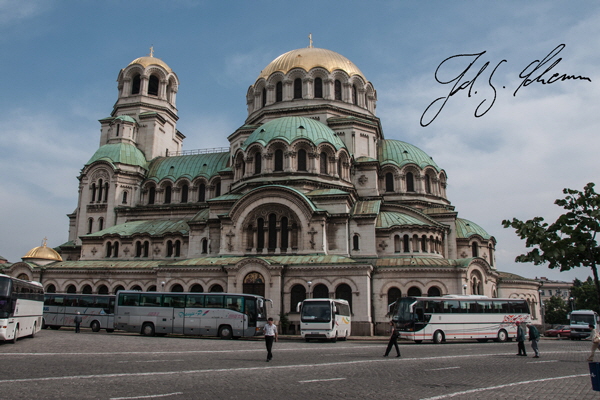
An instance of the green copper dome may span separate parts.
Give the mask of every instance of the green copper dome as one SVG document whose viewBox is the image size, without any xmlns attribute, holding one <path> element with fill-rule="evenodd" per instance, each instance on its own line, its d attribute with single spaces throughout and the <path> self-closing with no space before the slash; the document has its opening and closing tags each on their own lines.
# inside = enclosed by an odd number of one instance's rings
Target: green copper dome
<svg viewBox="0 0 600 400">
<path fill-rule="evenodd" d="M 317 146 L 323 143 L 329 143 L 334 146 L 337 151 L 345 146 L 341 139 L 327 126 L 315 120 L 310 118 L 294 116 L 295 117 L 283 117 L 267 122 L 255 130 L 248 138 L 242 147 L 243 151 L 254 143 L 259 143 L 266 147 L 272 141 L 278 139 L 290 144 L 297 140 L 302 139 L 308 140 Z"/>
<path fill-rule="evenodd" d="M 118 163 L 130 165 L 139 166 L 145 169 L 147 168 L 147 162 L 145 157 L 141 150 L 134 146 L 134 145 L 122 143 L 118 143 L 114 144 L 107 144 L 100 147 L 86 164 L 86 166 L 101 160 L 114 164 Z"/>
<path fill-rule="evenodd" d="M 455 224 L 456 228 L 456 232 L 457 238 L 468 238 L 473 235 L 478 235 L 487 240 L 491 238 L 491 237 L 483 228 L 471 221 L 461 218 L 457 218 Z"/>
<path fill-rule="evenodd" d="M 378 158 L 382 166 L 388 164 L 392 164 L 401 168 L 402 167 L 407 164 L 415 164 L 423 169 L 429 165 L 439 171 L 441 170 L 429 155 L 420 149 L 408 143 L 396 140 L 381 140 L 378 152 Z"/>
</svg>

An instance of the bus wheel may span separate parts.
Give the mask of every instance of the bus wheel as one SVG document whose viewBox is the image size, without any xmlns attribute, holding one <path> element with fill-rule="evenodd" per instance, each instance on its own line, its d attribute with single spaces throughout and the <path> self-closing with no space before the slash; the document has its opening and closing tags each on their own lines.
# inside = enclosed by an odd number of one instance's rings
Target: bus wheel
<svg viewBox="0 0 600 400">
<path fill-rule="evenodd" d="M 16 344 L 18 339 L 19 327 L 19 325 L 17 325 L 14 332 L 14 336 L 12 340 L 11 341 L 12 344 Z"/>
<path fill-rule="evenodd" d="M 35 336 L 37 325 L 37 324 L 35 321 L 34 323 L 32 332 L 30 336 L 32 338 L 36 337 Z"/>
<path fill-rule="evenodd" d="M 506 342 L 508 338 L 508 336 L 507 332 L 503 329 L 498 332 L 497 340 L 495 341 L 500 342 Z"/>
<path fill-rule="evenodd" d="M 331 340 L 332 343 L 336 343 L 338 338 L 337 333 L 336 331 L 335 338 L 334 336 Z"/>
<path fill-rule="evenodd" d="M 44 318 L 42 321 L 42 329 L 47 329 L 48 327 L 48 325 L 46 325 Z"/>
<path fill-rule="evenodd" d="M 422 342 L 422 340 L 415 340 L 413 341 L 417 344 L 421 344 Z"/>
<path fill-rule="evenodd" d="M 90 328 L 91 328 L 93 332 L 99 332 L 100 330 L 100 325 L 98 321 L 92 321 Z"/>
<path fill-rule="evenodd" d="M 53 325 L 49 327 L 53 330 L 58 330 L 62 327 L 61 326 Z"/>
<path fill-rule="evenodd" d="M 108 333 L 110 333 L 114 332 L 114 329 L 111 329 L 107 328 L 106 331 Z"/>
<path fill-rule="evenodd" d="M 155 329 L 153 324 L 151 323 L 146 323 L 142 326 L 141 333 L 142 335 L 147 336 L 154 336 L 155 334 Z"/>
<path fill-rule="evenodd" d="M 310 340 L 309 338 L 305 338 L 305 340 L 307 343 L 311 341 Z"/>
<path fill-rule="evenodd" d="M 444 339 L 444 335 L 442 331 L 440 330 L 435 331 L 433 337 L 433 342 L 436 344 L 440 344 Z"/>
<path fill-rule="evenodd" d="M 219 334 L 218 336 L 222 339 L 231 339 L 232 337 L 233 336 L 231 327 L 227 325 L 223 326 L 219 329 Z"/>
</svg>

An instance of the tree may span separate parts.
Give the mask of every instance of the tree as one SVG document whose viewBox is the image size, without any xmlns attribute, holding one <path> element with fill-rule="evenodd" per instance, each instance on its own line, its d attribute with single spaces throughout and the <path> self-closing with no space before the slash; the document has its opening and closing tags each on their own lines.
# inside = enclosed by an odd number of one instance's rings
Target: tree
<svg viewBox="0 0 600 400">
<path fill-rule="evenodd" d="M 566 324 L 568 320 L 567 317 L 568 310 L 565 301 L 561 297 L 553 296 L 545 302 L 545 322 L 548 324 Z"/>
<path fill-rule="evenodd" d="M 596 289 L 594 283 L 590 276 L 586 281 L 582 282 L 577 280 L 574 281 L 574 285 L 571 288 L 571 295 L 574 299 L 574 305 L 575 309 L 585 309 L 599 311 L 599 307 L 598 298 L 596 294 Z"/>
<path fill-rule="evenodd" d="M 600 195 L 594 191 L 594 183 L 588 183 L 582 191 L 565 188 L 562 192 L 567 196 L 563 199 L 557 199 L 554 203 L 568 211 L 563 214 L 553 223 L 548 225 L 541 216 L 524 222 L 517 219 L 501 221 L 505 228 L 513 227 L 520 238 L 526 240 L 526 248 L 534 248 L 527 253 L 516 257 L 515 262 L 531 262 L 537 265 L 548 263 L 549 269 L 560 268 L 560 271 L 566 271 L 576 267 L 583 266 L 592 268 L 598 301 L 600 304 L 600 284 L 598 277 L 597 264 L 600 258 L 600 252 L 596 238 L 597 234 L 600 230 Z"/>
</svg>

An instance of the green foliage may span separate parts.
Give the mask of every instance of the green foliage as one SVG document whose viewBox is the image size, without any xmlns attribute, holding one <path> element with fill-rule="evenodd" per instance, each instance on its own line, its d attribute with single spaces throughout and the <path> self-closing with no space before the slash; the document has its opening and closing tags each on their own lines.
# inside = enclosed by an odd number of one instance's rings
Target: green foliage
<svg viewBox="0 0 600 400">
<path fill-rule="evenodd" d="M 570 309 L 566 302 L 560 297 L 553 296 L 545 302 L 545 323 L 553 325 L 556 324 L 564 324 L 568 323 L 567 315 Z"/>
<path fill-rule="evenodd" d="M 581 281 L 579 286 L 574 285 L 571 289 L 571 295 L 574 299 L 574 309 L 583 309 L 594 310 L 598 312 L 600 311 L 596 289 L 595 285 L 590 276 L 586 281 L 582 282 Z"/>
<path fill-rule="evenodd" d="M 520 238 L 526 240 L 526 247 L 533 250 L 516 257 L 515 262 L 531 262 L 537 265 L 548 263 L 549 268 L 557 268 L 561 271 L 566 271 L 576 267 L 583 266 L 590 267 L 593 273 L 597 296 L 600 297 L 600 285 L 596 266 L 600 259 L 600 252 L 596 238 L 597 234 L 600 230 L 600 195 L 594 191 L 594 183 L 588 183 L 582 191 L 564 188 L 565 199 L 556 199 L 555 204 L 567 210 L 553 224 L 546 223 L 543 218 L 538 217 L 525 221 L 514 219 L 501 221 L 505 228 L 513 227 Z"/>
<path fill-rule="evenodd" d="M 286 331 L 290 324 L 289 318 L 288 317 L 288 313 L 283 313 L 282 311 L 279 316 L 279 324 L 282 330 L 282 331 Z"/>
</svg>

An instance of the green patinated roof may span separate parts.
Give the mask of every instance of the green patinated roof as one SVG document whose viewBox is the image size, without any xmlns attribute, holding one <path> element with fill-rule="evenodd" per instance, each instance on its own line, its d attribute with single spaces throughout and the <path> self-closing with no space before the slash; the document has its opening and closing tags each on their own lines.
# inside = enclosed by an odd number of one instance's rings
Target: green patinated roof
<svg viewBox="0 0 600 400">
<path fill-rule="evenodd" d="M 106 235 L 114 234 L 126 237 L 136 234 L 147 234 L 153 236 L 159 236 L 170 233 L 179 233 L 185 235 L 189 233 L 189 227 L 186 220 L 153 220 L 149 221 L 145 220 L 143 221 L 132 221 L 110 227 L 100 231 L 90 234 L 84 236 L 87 237 L 100 237 Z"/>
<path fill-rule="evenodd" d="M 358 157 L 356 160 L 357 163 L 368 162 L 374 162 L 379 161 L 371 157 L 365 156 L 360 156 L 362 157 Z"/>
<path fill-rule="evenodd" d="M 334 189 L 319 189 L 306 193 L 306 196 L 322 196 L 341 195 L 348 195 L 348 192 L 342 191 L 344 190 Z"/>
<path fill-rule="evenodd" d="M 314 204 L 306 195 L 297 189 L 288 186 L 280 185 L 265 185 L 253 189 L 245 194 L 244 193 L 244 197 L 254 193 L 255 192 L 261 190 L 271 189 L 275 189 L 288 190 L 293 192 L 303 199 L 307 203 L 311 209 L 311 211 L 316 211 L 320 210 Z"/>
<path fill-rule="evenodd" d="M 100 147 L 86 164 L 89 165 L 95 162 L 103 160 L 114 164 L 118 163 L 137 166 L 147 169 L 147 162 L 143 152 L 133 145 L 124 143 L 117 143 L 115 144 L 107 144 Z"/>
<path fill-rule="evenodd" d="M 213 198 L 209 200 L 206 201 L 208 202 L 222 201 L 233 200 L 237 200 L 242 197 L 243 197 L 243 194 L 235 194 L 231 193 L 229 194 L 225 194 L 218 197 Z"/>
<path fill-rule="evenodd" d="M 381 200 L 369 200 L 367 201 L 358 201 L 354 206 L 352 211 L 352 215 L 373 214 L 379 214 L 381 204 Z"/>
<path fill-rule="evenodd" d="M 506 280 L 521 280 L 526 281 L 537 282 L 537 280 L 523 277 L 519 275 L 511 273 L 498 271 L 499 275 L 500 278 Z"/>
<path fill-rule="evenodd" d="M 472 258 L 462 259 L 429 258 L 427 257 L 389 257 L 387 258 L 378 258 L 374 264 L 378 267 L 411 267 L 415 266 L 422 267 L 460 267 L 464 268 L 468 267 L 472 260 Z"/>
<path fill-rule="evenodd" d="M 158 182 L 165 178 L 169 178 L 175 181 L 181 177 L 185 177 L 191 180 L 198 176 L 202 176 L 208 179 L 216 175 L 218 171 L 224 169 L 227 165 L 229 154 L 228 152 L 216 153 L 163 157 L 153 160 L 150 164 L 147 178 Z"/>
<path fill-rule="evenodd" d="M 431 225 L 412 216 L 399 212 L 381 211 L 377 217 L 376 228 L 389 228 L 393 226 L 407 226 L 416 225 L 427 226 Z"/>
<path fill-rule="evenodd" d="M 313 119 L 304 117 L 292 116 L 294 117 L 283 117 L 267 122 L 255 130 L 247 139 L 242 147 L 244 150 L 254 143 L 260 143 L 263 147 L 272 141 L 278 139 L 282 140 L 289 144 L 300 139 L 306 139 L 316 145 L 323 143 L 330 143 L 338 150 L 345 147 L 341 139 L 327 126 Z"/>
<path fill-rule="evenodd" d="M 53 263 L 44 267 L 47 269 L 88 269 L 92 270 L 105 269 L 152 269 L 164 264 L 164 261 L 127 261 L 105 260 L 93 260 L 91 261 L 66 261 Z"/>
<path fill-rule="evenodd" d="M 125 122 L 137 123 L 137 121 L 135 119 L 130 116 L 124 115 L 120 115 L 115 118 L 115 120 L 121 120 Z"/>
<path fill-rule="evenodd" d="M 206 221 L 208 218 L 210 213 L 210 209 L 209 208 L 205 208 L 201 210 L 189 221 L 191 222 Z"/>
<path fill-rule="evenodd" d="M 359 262 L 347 257 L 336 255 L 287 255 L 271 256 L 267 255 L 260 257 L 211 257 L 190 259 L 177 261 L 168 265 L 175 266 L 218 266 L 233 265 L 244 259 L 251 258 L 261 259 L 269 264 L 298 265 L 320 265 L 343 264 L 355 264 Z"/>
<path fill-rule="evenodd" d="M 430 156 L 420 149 L 408 143 L 396 140 L 381 140 L 378 150 L 378 157 L 381 165 L 392 164 L 401 167 L 407 164 L 415 164 L 422 168 L 429 166 L 431 166 L 440 172 L 440 169 Z"/>
<path fill-rule="evenodd" d="M 456 229 L 457 238 L 468 238 L 473 235 L 478 235 L 485 239 L 490 239 L 491 237 L 485 230 L 478 225 L 468 220 L 460 218 L 457 218 L 455 223 Z"/>
</svg>

